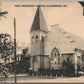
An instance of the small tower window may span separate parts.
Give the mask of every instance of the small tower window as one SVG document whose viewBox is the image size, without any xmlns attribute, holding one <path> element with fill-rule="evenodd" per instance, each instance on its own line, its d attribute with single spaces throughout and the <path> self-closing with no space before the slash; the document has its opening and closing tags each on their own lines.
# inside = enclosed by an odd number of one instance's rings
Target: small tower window
<svg viewBox="0 0 84 84">
<path fill-rule="evenodd" d="M 44 41 L 44 37 L 42 35 L 42 41 Z"/>
<path fill-rule="evenodd" d="M 36 39 L 38 39 L 38 35 L 36 35 Z"/>
<path fill-rule="evenodd" d="M 32 36 L 32 40 L 34 43 L 34 36 Z"/>
</svg>

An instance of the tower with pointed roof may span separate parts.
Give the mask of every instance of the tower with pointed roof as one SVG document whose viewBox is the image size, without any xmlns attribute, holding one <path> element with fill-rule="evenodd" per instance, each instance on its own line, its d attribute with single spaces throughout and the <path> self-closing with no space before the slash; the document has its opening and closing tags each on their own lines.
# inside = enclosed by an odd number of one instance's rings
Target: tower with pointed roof
<svg viewBox="0 0 84 84">
<path fill-rule="evenodd" d="M 44 38 L 46 37 L 48 30 L 44 17 L 40 7 L 38 7 L 33 21 L 30 32 L 31 40 L 31 54 L 32 56 L 39 55 L 44 55 Z"/>
<path fill-rule="evenodd" d="M 44 40 L 46 36 L 47 36 L 48 30 L 42 11 L 41 11 L 41 8 L 39 7 L 38 7 L 30 30 L 30 40 L 31 42 L 30 43 L 31 43 L 31 56 L 32 56 L 32 59 L 31 59 L 31 66 L 35 67 L 33 66 L 34 59 L 36 56 L 39 56 L 40 57 L 40 56 L 44 56 Z M 39 64 L 42 64 L 39 62 Z M 38 66 L 40 67 L 41 65 Z M 40 60 L 39 60 L 40 61 Z"/>
</svg>

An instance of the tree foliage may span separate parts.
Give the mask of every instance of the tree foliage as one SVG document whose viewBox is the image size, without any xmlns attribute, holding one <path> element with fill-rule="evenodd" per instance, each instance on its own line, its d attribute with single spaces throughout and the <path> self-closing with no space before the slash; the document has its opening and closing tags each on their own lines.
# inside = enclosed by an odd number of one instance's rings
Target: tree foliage
<svg viewBox="0 0 84 84">
<path fill-rule="evenodd" d="M 74 72 L 75 70 L 74 65 L 68 58 L 66 62 L 65 59 L 62 64 L 63 69 L 64 73 L 64 75 L 70 76 L 74 76 Z"/>
<path fill-rule="evenodd" d="M 0 17 L 7 17 L 5 15 L 9 14 L 8 13 L 8 11 L 1 11 L 1 8 L 0 11 Z"/>
<path fill-rule="evenodd" d="M 26 48 L 22 50 L 22 52 L 24 57 L 28 55 L 29 51 L 29 48 Z"/>
<path fill-rule="evenodd" d="M 14 46 L 12 41 L 11 40 L 11 36 L 9 34 L 5 33 L 6 34 L 0 34 L 0 51 L 1 57 L 3 60 L 4 58 L 6 63 L 6 59 L 9 58 L 7 57 L 13 54 L 13 52 Z"/>
<path fill-rule="evenodd" d="M 30 59 L 29 48 L 24 48 L 22 51 L 21 60 L 20 60 L 18 65 L 17 66 L 17 73 L 27 73 L 30 67 Z M 23 68 L 22 69 L 22 67 L 23 67 Z"/>
</svg>

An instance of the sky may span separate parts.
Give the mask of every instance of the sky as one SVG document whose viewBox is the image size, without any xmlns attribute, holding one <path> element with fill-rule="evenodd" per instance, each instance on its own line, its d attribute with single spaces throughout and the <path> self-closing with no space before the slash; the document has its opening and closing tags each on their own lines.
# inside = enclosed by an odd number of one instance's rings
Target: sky
<svg viewBox="0 0 84 84">
<path fill-rule="evenodd" d="M 44 5 L 47 7 L 41 7 L 41 9 L 43 13 L 45 20 L 49 30 L 51 30 L 51 25 L 59 24 L 60 28 L 62 28 L 67 31 L 76 35 L 82 38 L 83 40 L 84 38 L 84 24 L 83 7 L 77 2 L 73 2 L 69 1 L 65 2 L 61 1 L 62 2 L 36 2 L 30 1 L 32 2 L 24 1 L 8 1 L 10 2 L 1 1 L 0 3 L 1 3 L 0 7 L 2 10 L 3 11 L 8 11 L 8 13 L 5 19 L 4 17 L 0 18 L 0 33 L 9 33 L 12 37 L 13 39 L 14 37 L 14 18 L 16 18 L 16 30 L 17 42 L 22 45 L 25 46 L 23 45 L 28 45 L 30 40 L 30 30 L 35 14 L 37 9 L 36 5 Z M 62 5 L 62 7 L 54 7 L 50 7 L 50 5 Z M 22 7 L 22 5 L 34 5 L 34 7 L 30 7 L 26 6 L 27 7 Z M 15 5 L 20 5 L 20 7 L 15 7 Z M 67 7 L 63 7 L 64 5 Z M 46 6 L 49 5 L 49 7 Z"/>
</svg>

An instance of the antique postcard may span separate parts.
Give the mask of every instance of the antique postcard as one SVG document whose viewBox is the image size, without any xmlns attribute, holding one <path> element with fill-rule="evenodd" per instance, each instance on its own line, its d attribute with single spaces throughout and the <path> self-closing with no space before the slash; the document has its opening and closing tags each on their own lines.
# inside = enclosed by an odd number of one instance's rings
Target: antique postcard
<svg viewBox="0 0 84 84">
<path fill-rule="evenodd" d="M 46 1 L 36 1 L 38 2 L 32 1 L 11 1 L 7 2 L 5 1 L 1 1 L 0 4 L 0 83 L 84 83 L 84 2 L 82 1 L 78 2 L 68 1 L 52 1 L 54 2 Z"/>
</svg>

